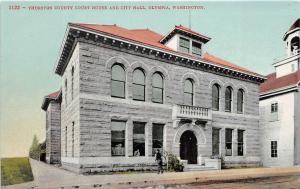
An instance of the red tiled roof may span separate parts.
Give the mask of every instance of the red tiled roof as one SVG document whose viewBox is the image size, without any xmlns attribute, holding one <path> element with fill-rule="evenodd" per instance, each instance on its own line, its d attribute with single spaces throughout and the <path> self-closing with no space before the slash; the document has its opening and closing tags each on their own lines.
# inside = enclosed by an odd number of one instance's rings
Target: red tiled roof
<svg viewBox="0 0 300 189">
<path fill-rule="evenodd" d="M 208 53 L 206 53 L 203 55 L 203 59 L 208 61 L 211 62 L 221 65 L 226 66 L 224 67 L 229 67 L 237 70 L 244 71 L 249 73 L 253 73 L 254 75 L 254 72 L 252 72 L 247 69 L 234 64 L 232 64 L 232 63 L 217 57 L 212 55 Z"/>
<path fill-rule="evenodd" d="M 75 24 L 73 25 L 92 30 L 94 30 L 97 32 L 101 32 L 106 34 L 115 36 L 132 41 L 152 46 L 153 47 L 160 48 L 167 51 L 174 53 L 181 54 L 185 56 L 188 56 L 195 59 L 204 60 L 208 61 L 214 64 L 223 66 L 241 71 L 246 72 L 250 74 L 255 74 L 255 73 L 248 70 L 239 66 L 224 60 L 212 55 L 205 53 L 203 58 L 201 58 L 185 53 L 175 51 L 161 43 L 160 41 L 164 36 L 152 31 L 148 29 L 128 29 L 120 27 L 116 25 L 109 25 L 87 24 Z M 202 35 L 189 29 L 182 26 L 176 26 L 174 27 L 179 29 L 187 31 L 193 33 L 194 35 L 198 35 L 202 36 Z"/>
<path fill-rule="evenodd" d="M 298 71 L 282 77 L 276 78 L 276 73 L 269 74 L 267 77 L 267 79 L 264 83 L 260 85 L 260 93 L 265 93 L 269 91 L 273 91 L 277 89 L 285 88 L 286 87 L 295 85 L 299 84 L 300 80 L 300 70 L 298 70 Z"/>
<path fill-rule="evenodd" d="M 107 34 L 111 34 L 122 38 L 132 40 L 137 42 L 142 43 L 156 47 L 162 48 L 167 50 L 171 50 L 171 49 L 160 43 L 159 42 L 159 41 L 163 36 L 149 30 L 131 30 L 120 27 L 116 25 L 106 25 L 88 24 L 78 24 L 79 26 L 90 29 L 102 32 Z"/>
<path fill-rule="evenodd" d="M 50 101 L 55 100 L 56 100 L 60 97 L 61 93 L 60 89 L 59 91 L 54 92 L 45 96 L 43 100 L 43 102 L 41 108 L 46 111 L 49 105 Z"/>
<path fill-rule="evenodd" d="M 58 97 L 60 93 L 60 91 L 55 91 L 57 92 L 54 92 L 46 96 L 47 99 L 47 97 L 50 98 L 54 98 L 54 99 L 58 98 Z"/>
</svg>

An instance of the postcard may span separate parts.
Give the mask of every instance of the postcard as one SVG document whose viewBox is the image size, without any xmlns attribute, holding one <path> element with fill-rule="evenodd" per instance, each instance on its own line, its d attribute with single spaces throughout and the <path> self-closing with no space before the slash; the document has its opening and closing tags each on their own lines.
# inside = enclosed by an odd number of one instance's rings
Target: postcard
<svg viewBox="0 0 300 189">
<path fill-rule="evenodd" d="M 6 188 L 236 188 L 300 188 L 300 25 L 300 1 L 71 1 L 1 1 L 0 50 L 0 123 L 1 187 Z"/>
</svg>

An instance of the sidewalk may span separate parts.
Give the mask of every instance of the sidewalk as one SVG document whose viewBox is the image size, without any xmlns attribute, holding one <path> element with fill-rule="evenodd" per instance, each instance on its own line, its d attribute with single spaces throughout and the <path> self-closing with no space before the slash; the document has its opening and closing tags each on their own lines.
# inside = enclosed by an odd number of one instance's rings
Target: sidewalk
<svg viewBox="0 0 300 189">
<path fill-rule="evenodd" d="M 300 175 L 300 166 L 284 168 L 259 168 L 237 169 L 233 169 L 210 171 L 171 173 L 158 174 L 154 173 L 139 173 L 125 174 L 103 175 L 92 175 L 88 176 L 84 175 L 80 175 L 40 162 L 31 159 L 31 164 L 34 176 L 34 188 L 46 188 L 51 189 L 64 187 L 64 189 L 73 188 L 121 188 L 144 187 L 158 185 L 165 185 L 197 183 L 205 183 L 203 184 L 218 183 L 250 179 L 284 176 L 295 175 Z M 6 187 L 10 189 L 14 187 Z M 30 186 L 25 188 L 31 188 Z"/>
</svg>

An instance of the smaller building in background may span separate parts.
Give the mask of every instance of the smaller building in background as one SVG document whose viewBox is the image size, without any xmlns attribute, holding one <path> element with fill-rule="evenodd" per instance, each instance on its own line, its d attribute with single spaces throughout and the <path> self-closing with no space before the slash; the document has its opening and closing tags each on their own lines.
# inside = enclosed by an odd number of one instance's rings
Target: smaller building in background
<svg viewBox="0 0 300 189">
<path fill-rule="evenodd" d="M 52 93 L 44 97 L 44 100 L 42 104 L 42 109 L 47 112 L 46 113 L 46 162 L 52 164 L 60 164 L 61 162 L 61 149 L 60 145 L 61 135 L 61 104 L 60 106 L 61 100 L 61 93 L 62 92 L 59 91 Z"/>
<path fill-rule="evenodd" d="M 260 86 L 260 125 L 262 132 L 262 162 L 264 166 L 285 166 L 300 165 L 300 95 L 299 91 L 300 73 L 300 25 L 300 19 L 298 19 L 284 35 L 283 39 L 286 44 L 286 58 L 273 64 L 275 68 L 275 72 L 267 76 L 267 81 Z"/>
</svg>

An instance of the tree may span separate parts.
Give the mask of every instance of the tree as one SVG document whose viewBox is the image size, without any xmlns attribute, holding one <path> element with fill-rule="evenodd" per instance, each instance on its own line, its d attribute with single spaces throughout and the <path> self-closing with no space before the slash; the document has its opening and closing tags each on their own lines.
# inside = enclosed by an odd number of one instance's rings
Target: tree
<svg viewBox="0 0 300 189">
<path fill-rule="evenodd" d="M 30 148 L 29 153 L 29 157 L 33 159 L 39 160 L 40 158 L 40 154 L 41 150 L 40 145 L 39 143 L 36 135 L 34 135 L 33 141 Z"/>
</svg>

